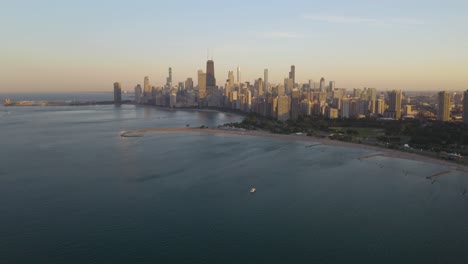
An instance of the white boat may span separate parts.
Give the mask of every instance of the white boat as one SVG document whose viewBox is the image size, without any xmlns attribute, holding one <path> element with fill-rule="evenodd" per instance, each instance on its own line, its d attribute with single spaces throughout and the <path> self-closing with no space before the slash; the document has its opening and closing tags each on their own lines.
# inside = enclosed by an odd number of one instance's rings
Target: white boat
<svg viewBox="0 0 468 264">
<path fill-rule="evenodd" d="M 250 193 L 255 193 L 256 192 L 256 188 L 251 188 Z"/>
</svg>

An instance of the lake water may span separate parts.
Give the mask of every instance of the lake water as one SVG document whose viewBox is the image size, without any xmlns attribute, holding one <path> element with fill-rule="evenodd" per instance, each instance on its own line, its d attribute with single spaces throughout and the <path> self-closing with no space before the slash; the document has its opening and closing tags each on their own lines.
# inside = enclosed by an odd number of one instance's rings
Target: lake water
<svg viewBox="0 0 468 264">
<path fill-rule="evenodd" d="M 59 107 L 0 107 L 0 263 L 468 263 L 468 195 L 468 174 L 457 171 L 446 174 L 433 181 L 425 178 L 451 168 L 420 162 L 379 157 L 359 161 L 359 157 L 371 155 L 371 151 L 327 146 L 305 147 L 312 143 L 246 136 L 187 133 L 170 133 L 148 134 L 141 138 L 120 138 L 119 132 L 125 130 L 161 127 L 210 126 L 239 121 L 240 117 L 228 114 L 210 112 L 174 111 L 125 105 L 120 107 L 107 106 Z M 251 187 L 257 187 L 257 194 L 248 193 Z"/>
</svg>

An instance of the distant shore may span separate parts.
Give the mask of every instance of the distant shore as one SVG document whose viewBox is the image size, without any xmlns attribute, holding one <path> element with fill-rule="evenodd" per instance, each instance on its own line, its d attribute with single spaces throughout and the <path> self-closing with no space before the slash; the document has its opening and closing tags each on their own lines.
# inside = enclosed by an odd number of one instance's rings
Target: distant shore
<svg viewBox="0 0 468 264">
<path fill-rule="evenodd" d="M 378 156 L 392 158 L 411 160 L 437 164 L 451 167 L 455 170 L 468 172 L 468 167 L 462 164 L 458 164 L 448 161 L 429 157 L 413 153 L 402 152 L 400 151 L 373 146 L 333 140 L 327 138 L 309 137 L 305 135 L 291 135 L 275 134 L 263 131 L 241 130 L 215 129 L 211 128 L 156 128 L 152 129 L 146 129 L 127 131 L 121 133 L 121 137 L 129 137 L 142 136 L 146 133 L 199 133 L 222 134 L 239 135 L 252 136 L 267 137 L 279 139 L 299 141 L 305 141 L 318 143 L 322 145 L 351 148 L 370 150 L 377 152 L 372 155 L 358 158 L 361 160 Z"/>
</svg>

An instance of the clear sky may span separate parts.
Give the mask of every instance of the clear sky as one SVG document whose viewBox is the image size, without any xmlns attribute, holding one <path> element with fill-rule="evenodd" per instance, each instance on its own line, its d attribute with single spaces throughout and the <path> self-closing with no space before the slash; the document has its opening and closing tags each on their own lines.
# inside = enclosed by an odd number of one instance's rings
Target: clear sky
<svg viewBox="0 0 468 264">
<path fill-rule="evenodd" d="M 270 82 L 281 82 L 288 74 L 290 65 L 295 64 L 297 82 L 306 82 L 309 78 L 317 81 L 323 76 L 327 80 L 335 80 L 337 88 L 374 87 L 379 89 L 446 90 L 468 89 L 468 1 L 396 0 L 339 1 L 287 0 L 279 1 L 235 0 L 172 0 L 132 1 L 82 0 L 76 1 L 52 0 L 0 0 L 0 92 L 85 91 L 111 91 L 113 82 L 120 81 L 127 90 L 142 82 L 145 75 L 149 76 L 152 85 L 164 85 L 168 67 L 172 67 L 175 82 L 191 77 L 196 81 L 197 69 L 206 70 L 207 48 L 213 51 L 218 85 L 224 84 L 228 72 L 241 65 L 243 82 L 263 77 L 263 69 L 270 69 Z"/>
</svg>

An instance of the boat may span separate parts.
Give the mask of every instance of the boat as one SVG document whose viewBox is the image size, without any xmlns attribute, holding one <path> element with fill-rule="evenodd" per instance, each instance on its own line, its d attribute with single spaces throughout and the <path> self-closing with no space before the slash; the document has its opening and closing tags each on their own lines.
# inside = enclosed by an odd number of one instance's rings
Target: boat
<svg viewBox="0 0 468 264">
<path fill-rule="evenodd" d="M 250 193 L 255 193 L 256 192 L 256 188 L 251 188 Z"/>
</svg>

